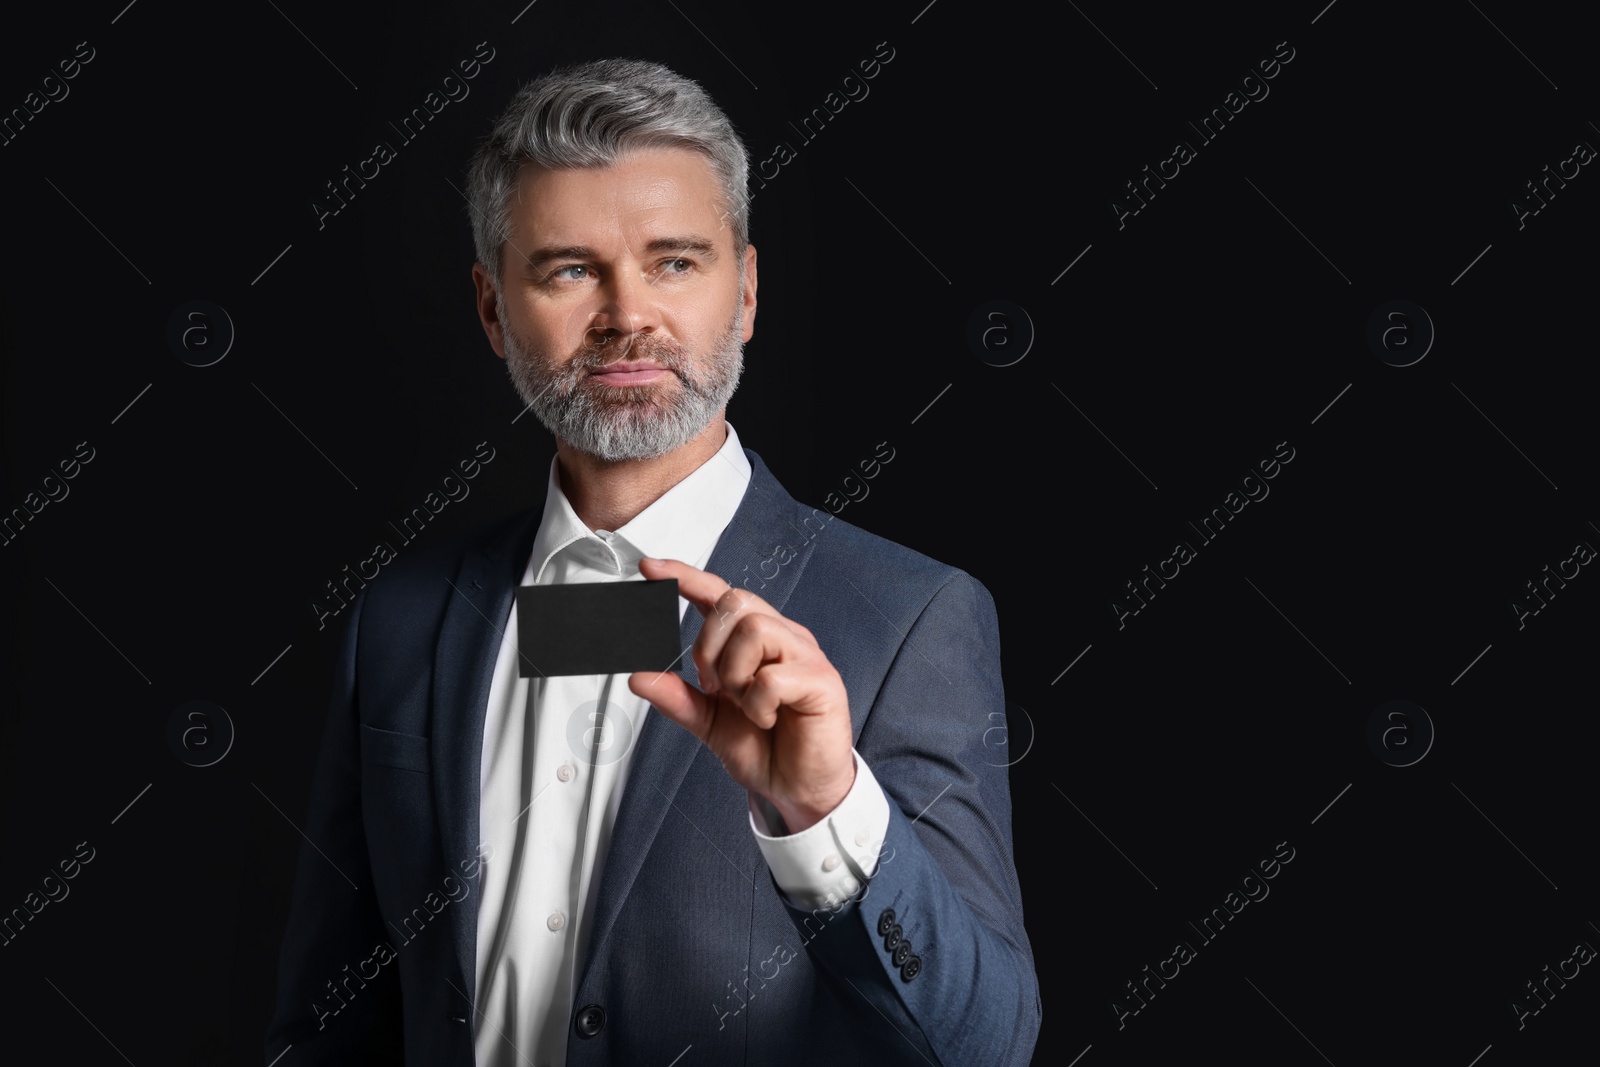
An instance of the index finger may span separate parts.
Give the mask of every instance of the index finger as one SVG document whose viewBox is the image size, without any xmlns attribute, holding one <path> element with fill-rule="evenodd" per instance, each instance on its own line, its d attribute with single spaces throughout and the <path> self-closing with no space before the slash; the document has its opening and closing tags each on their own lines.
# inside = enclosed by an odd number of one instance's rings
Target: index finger
<svg viewBox="0 0 1600 1067">
<path fill-rule="evenodd" d="M 722 578 L 679 560 L 665 560 L 646 557 L 639 560 L 641 573 L 651 572 L 646 576 L 658 579 L 677 578 L 680 594 L 692 604 L 708 619 L 713 612 L 723 617 L 734 612 L 719 612 L 716 605 L 736 588 Z M 754 593 L 744 589 L 743 595 L 737 598 L 739 610 L 764 602 Z"/>
</svg>

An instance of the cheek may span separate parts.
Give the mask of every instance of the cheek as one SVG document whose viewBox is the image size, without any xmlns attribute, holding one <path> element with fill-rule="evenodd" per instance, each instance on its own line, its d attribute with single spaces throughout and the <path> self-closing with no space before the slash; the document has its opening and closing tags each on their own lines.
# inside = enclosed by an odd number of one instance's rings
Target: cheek
<svg viewBox="0 0 1600 1067">
<path fill-rule="evenodd" d="M 563 359 L 583 343 L 587 325 L 593 316 L 576 308 L 553 308 L 533 300 L 527 300 L 502 328 L 511 336 L 519 350 L 529 358 L 542 363 Z"/>
<path fill-rule="evenodd" d="M 753 326 L 752 313 L 744 309 L 741 295 L 735 292 L 715 302 L 715 307 L 708 307 L 700 320 L 701 332 L 706 344 L 714 346 L 724 341 L 730 333 L 746 341 L 750 339 Z"/>
<path fill-rule="evenodd" d="M 593 309 L 579 304 L 535 317 L 535 326 L 541 329 L 549 345 L 562 352 L 570 352 L 583 344 L 595 322 L 598 313 Z"/>
</svg>

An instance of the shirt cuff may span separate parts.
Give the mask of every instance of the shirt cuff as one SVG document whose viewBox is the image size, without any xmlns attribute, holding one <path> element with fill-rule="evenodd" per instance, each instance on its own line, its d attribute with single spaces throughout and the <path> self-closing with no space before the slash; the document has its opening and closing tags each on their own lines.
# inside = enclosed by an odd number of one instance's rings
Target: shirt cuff
<svg viewBox="0 0 1600 1067">
<path fill-rule="evenodd" d="M 890 819 L 889 802 L 863 759 L 854 751 L 856 778 L 847 795 L 829 815 L 804 831 L 789 835 L 776 810 L 752 797 L 749 802 L 750 827 L 779 888 L 795 907 L 809 910 L 833 904 L 859 891 L 876 870 Z"/>
</svg>

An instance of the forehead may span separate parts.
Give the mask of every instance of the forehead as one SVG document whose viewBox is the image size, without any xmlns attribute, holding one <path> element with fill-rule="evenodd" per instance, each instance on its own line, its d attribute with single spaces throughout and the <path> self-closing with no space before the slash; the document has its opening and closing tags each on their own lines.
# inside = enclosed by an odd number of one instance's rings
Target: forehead
<svg viewBox="0 0 1600 1067">
<path fill-rule="evenodd" d="M 602 247 L 619 243 L 642 244 L 655 236 L 693 233 L 716 241 L 731 240 L 731 230 L 724 215 L 722 192 L 710 161 L 700 153 L 684 148 L 635 149 L 607 167 L 553 169 L 527 163 L 520 173 L 512 213 L 513 237 L 523 248 L 556 244 Z"/>
</svg>

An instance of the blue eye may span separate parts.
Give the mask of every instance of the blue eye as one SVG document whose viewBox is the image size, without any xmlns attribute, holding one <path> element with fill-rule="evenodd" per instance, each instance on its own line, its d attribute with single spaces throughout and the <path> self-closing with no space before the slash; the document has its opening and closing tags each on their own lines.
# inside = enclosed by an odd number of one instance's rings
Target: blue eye
<svg viewBox="0 0 1600 1067">
<path fill-rule="evenodd" d="M 566 280 L 579 280 L 579 278 L 566 275 L 566 272 L 571 271 L 585 272 L 588 268 L 582 265 L 571 265 L 559 268 L 552 273 L 551 277 Z"/>
</svg>

